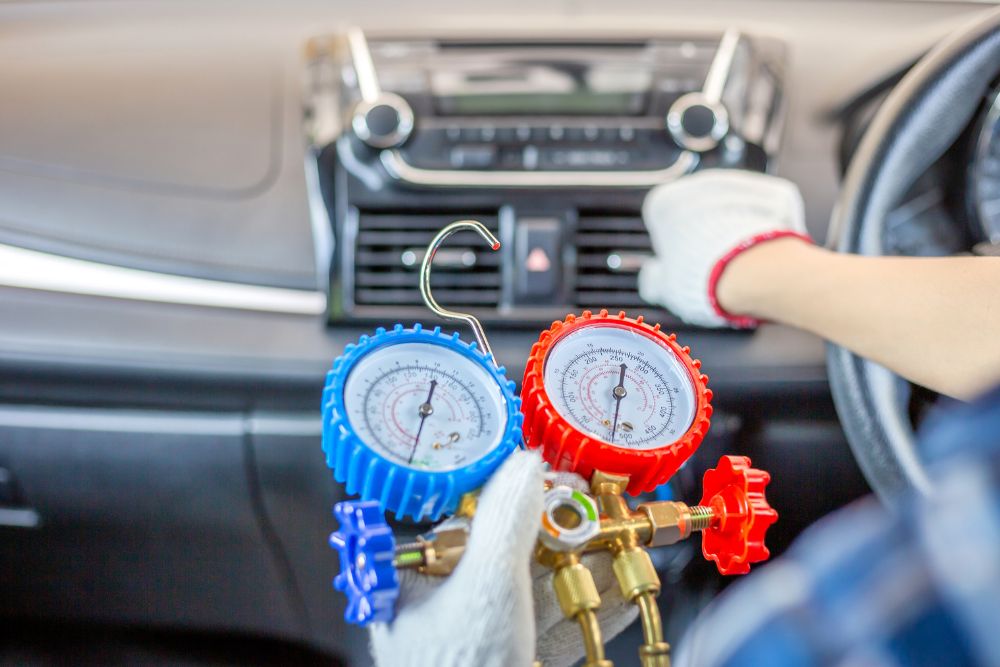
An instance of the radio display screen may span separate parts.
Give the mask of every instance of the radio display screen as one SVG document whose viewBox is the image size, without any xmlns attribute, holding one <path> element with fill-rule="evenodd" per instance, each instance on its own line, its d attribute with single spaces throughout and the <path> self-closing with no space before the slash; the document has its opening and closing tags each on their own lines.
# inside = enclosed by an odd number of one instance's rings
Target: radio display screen
<svg viewBox="0 0 1000 667">
<path fill-rule="evenodd" d="M 634 67 L 581 66 L 580 62 L 472 65 L 446 70 L 436 70 L 429 75 L 437 114 L 444 115 L 639 115 L 645 111 L 652 76 L 650 72 Z"/>
<path fill-rule="evenodd" d="M 577 93 L 539 93 L 453 96 L 445 98 L 436 98 L 439 113 L 444 115 L 637 115 L 643 112 L 645 93 L 596 93 L 584 91 Z"/>
</svg>

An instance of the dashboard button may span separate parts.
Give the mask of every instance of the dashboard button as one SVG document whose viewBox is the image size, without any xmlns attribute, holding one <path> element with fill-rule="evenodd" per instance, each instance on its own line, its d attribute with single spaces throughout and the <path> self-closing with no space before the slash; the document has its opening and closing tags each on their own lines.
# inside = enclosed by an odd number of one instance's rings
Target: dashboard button
<svg viewBox="0 0 1000 667">
<path fill-rule="evenodd" d="M 535 141 L 542 142 L 548 141 L 550 139 L 549 134 L 549 127 L 533 127 L 531 133 L 531 139 Z"/>
<path fill-rule="evenodd" d="M 512 127 L 498 127 L 496 130 L 495 140 L 498 142 L 507 143 L 514 142 L 516 130 Z"/>
<path fill-rule="evenodd" d="M 555 217 L 526 217 L 518 220 L 516 224 L 514 251 L 515 257 L 515 264 L 520 270 L 516 273 L 514 288 L 514 301 L 522 303 L 555 303 L 560 292 L 562 284 L 562 221 Z"/>
<path fill-rule="evenodd" d="M 497 155 L 497 147 L 490 145 L 479 145 L 475 146 L 459 146 L 453 147 L 450 153 L 450 160 L 452 168 L 461 169 L 484 169 L 494 166 Z"/>
<path fill-rule="evenodd" d="M 539 164 L 542 169 L 557 170 L 610 170 L 628 168 L 633 159 L 630 151 L 621 149 L 581 148 L 551 148 L 541 149 L 539 157 Z"/>
</svg>

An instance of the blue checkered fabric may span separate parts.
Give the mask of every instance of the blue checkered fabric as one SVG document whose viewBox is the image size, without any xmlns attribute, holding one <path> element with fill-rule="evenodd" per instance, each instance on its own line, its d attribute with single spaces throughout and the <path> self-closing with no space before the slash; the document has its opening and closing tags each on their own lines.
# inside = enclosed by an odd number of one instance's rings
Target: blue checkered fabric
<svg viewBox="0 0 1000 667">
<path fill-rule="evenodd" d="M 1000 387 L 971 404 L 951 404 L 931 417 L 920 434 L 919 447 L 930 468 L 935 494 L 930 498 L 913 497 L 894 515 L 870 497 L 827 517 L 802 535 L 783 557 L 728 589 L 701 617 L 676 652 L 675 667 L 902 667 L 1000 666 L 1000 391 Z"/>
</svg>

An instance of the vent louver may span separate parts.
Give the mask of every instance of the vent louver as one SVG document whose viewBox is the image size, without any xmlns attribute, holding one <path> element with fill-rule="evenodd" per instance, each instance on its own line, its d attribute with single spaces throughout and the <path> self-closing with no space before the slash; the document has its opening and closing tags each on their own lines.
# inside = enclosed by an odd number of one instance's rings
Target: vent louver
<svg viewBox="0 0 1000 667">
<path fill-rule="evenodd" d="M 575 239 L 577 250 L 577 269 L 575 303 L 579 309 L 632 309 L 649 307 L 637 294 L 637 275 L 643 261 L 652 255 L 651 243 L 644 224 L 639 216 L 590 214 L 580 211 Z"/>
<path fill-rule="evenodd" d="M 426 247 L 440 229 L 451 222 L 470 217 L 480 221 L 496 234 L 499 228 L 496 215 L 469 214 L 402 214 L 363 212 L 359 214 L 354 256 L 354 304 L 360 306 L 402 307 L 423 305 L 418 286 L 420 267 Z M 495 309 L 499 302 L 501 287 L 500 267 L 501 255 L 490 251 L 475 232 L 459 232 L 452 236 L 436 255 L 431 283 L 435 298 L 448 307 L 465 307 L 475 309 Z"/>
</svg>

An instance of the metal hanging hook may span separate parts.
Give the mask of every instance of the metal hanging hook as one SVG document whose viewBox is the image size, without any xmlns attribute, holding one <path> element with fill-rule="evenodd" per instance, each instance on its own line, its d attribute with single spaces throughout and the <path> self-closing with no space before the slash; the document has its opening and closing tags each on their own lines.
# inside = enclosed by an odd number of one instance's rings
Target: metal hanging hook
<svg viewBox="0 0 1000 667">
<path fill-rule="evenodd" d="M 447 238 L 456 232 L 464 230 L 472 230 L 477 232 L 491 247 L 493 251 L 499 250 L 501 245 L 499 241 L 491 231 L 479 221 L 473 220 L 459 220 L 451 223 L 444 227 L 432 240 L 428 246 L 421 264 L 419 287 L 422 298 L 429 309 L 442 318 L 463 321 L 467 323 L 471 328 L 478 344 L 484 353 L 491 355 L 494 365 L 498 365 L 496 359 L 492 357 L 492 349 L 488 341 L 484 330 L 478 319 L 472 315 L 442 308 L 432 296 L 430 284 L 430 276 L 433 260 L 439 248 Z"/>
</svg>

